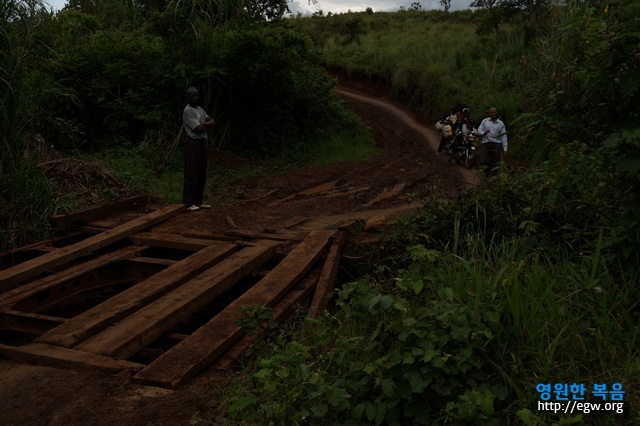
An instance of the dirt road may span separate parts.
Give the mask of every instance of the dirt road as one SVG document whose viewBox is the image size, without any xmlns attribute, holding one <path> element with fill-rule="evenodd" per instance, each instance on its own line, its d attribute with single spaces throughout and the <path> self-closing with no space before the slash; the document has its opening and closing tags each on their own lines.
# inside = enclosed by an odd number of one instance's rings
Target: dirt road
<svg viewBox="0 0 640 426">
<path fill-rule="evenodd" d="M 458 189 L 474 181 L 476 173 L 459 166 L 448 166 L 445 158 L 434 155 L 439 139 L 437 133 L 423 124 L 419 118 L 384 98 L 368 96 L 340 86 L 336 91 L 369 126 L 382 154 L 367 163 L 350 162 L 302 169 L 277 177 L 248 179 L 237 186 L 227 206 L 211 210 L 189 213 L 161 224 L 155 230 L 159 232 L 205 235 L 228 231 L 231 221 L 240 228 L 261 231 L 280 228 L 306 230 L 326 227 L 341 221 L 382 215 L 392 217 L 415 208 L 417 195 L 428 187 L 436 186 L 444 195 L 451 195 Z M 226 382 L 226 374 L 208 369 L 185 387 L 171 390 L 140 386 L 132 383 L 127 375 L 106 375 L 102 373 L 69 370 L 23 364 L 0 359 L 0 425 L 188 425 L 193 417 L 211 398 L 207 394 Z M 213 162 L 220 167 L 236 167 L 240 159 L 223 153 L 214 153 Z"/>
<path fill-rule="evenodd" d="M 447 165 L 447 156 L 436 156 L 435 151 L 439 142 L 439 133 L 420 122 L 419 118 L 385 98 L 368 96 L 339 86 L 336 91 L 369 126 L 381 154 L 367 163 L 349 162 L 301 169 L 281 176 L 265 178 L 251 178 L 238 185 L 226 207 L 192 213 L 195 220 L 173 219 L 159 226 L 157 232 L 208 235 L 229 230 L 227 216 L 240 228 L 260 231 L 285 228 L 295 230 L 309 230 L 329 226 L 348 219 L 367 219 L 373 216 L 382 215 L 392 218 L 416 207 L 416 195 L 435 184 L 444 195 L 452 195 L 458 188 L 477 183 L 478 171 Z M 213 154 L 212 160 L 218 167 L 231 167 L 239 161 L 223 153 Z"/>
</svg>

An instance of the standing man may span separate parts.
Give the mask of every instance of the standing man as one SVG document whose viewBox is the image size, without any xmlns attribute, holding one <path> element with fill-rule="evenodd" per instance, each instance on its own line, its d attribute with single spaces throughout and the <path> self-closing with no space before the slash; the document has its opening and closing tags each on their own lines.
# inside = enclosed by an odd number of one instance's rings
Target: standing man
<svg viewBox="0 0 640 426">
<path fill-rule="evenodd" d="M 215 125 L 214 121 L 202 108 L 198 106 L 199 100 L 199 92 L 195 87 L 189 87 L 186 93 L 188 103 L 183 112 L 183 121 L 187 136 L 184 146 L 184 169 L 183 202 L 188 206 L 187 211 L 195 211 L 201 209 L 207 209 L 212 206 L 203 203 L 203 195 L 207 170 L 207 159 L 208 155 L 207 136 L 207 129 L 211 128 Z"/>
<path fill-rule="evenodd" d="M 477 130 L 483 135 L 481 155 L 481 159 L 482 163 L 485 167 L 485 176 L 488 177 L 495 175 L 493 168 L 499 163 L 501 158 L 500 154 L 503 152 L 506 157 L 508 144 L 505 125 L 498 117 L 498 110 L 494 107 L 489 109 L 490 117 L 484 119 Z"/>
</svg>

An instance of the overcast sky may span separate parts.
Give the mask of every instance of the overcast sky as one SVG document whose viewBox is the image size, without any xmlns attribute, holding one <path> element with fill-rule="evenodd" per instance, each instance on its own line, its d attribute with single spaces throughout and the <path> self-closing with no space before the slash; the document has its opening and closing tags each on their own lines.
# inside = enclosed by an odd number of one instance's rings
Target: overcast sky
<svg viewBox="0 0 640 426">
<path fill-rule="evenodd" d="M 289 8 L 295 16 L 299 12 L 304 15 L 309 15 L 318 11 L 322 10 L 325 15 L 329 12 L 335 13 L 344 13 L 349 11 L 356 12 L 363 11 L 370 7 L 374 12 L 387 11 L 398 11 L 402 5 L 408 10 L 413 2 L 413 0 L 407 0 L 319 0 L 314 4 L 309 4 L 308 0 L 295 0 L 289 3 Z M 439 0 L 421 0 L 417 3 L 420 3 L 422 10 L 443 9 Z M 451 10 L 468 9 L 472 0 L 451 0 Z M 45 0 L 56 10 L 61 9 L 66 4 L 66 0 Z"/>
<path fill-rule="evenodd" d="M 329 12 L 336 13 L 342 13 L 350 11 L 355 12 L 365 11 L 369 6 L 374 12 L 389 11 L 398 11 L 402 5 L 408 10 L 414 1 L 408 0 L 317 0 L 316 4 L 309 4 L 308 0 L 295 0 L 289 3 L 289 8 L 294 15 L 299 12 L 304 15 L 313 13 L 322 10 L 325 15 Z M 429 10 L 438 9 L 443 10 L 439 0 L 419 0 L 414 2 L 420 3 L 422 10 Z M 468 9 L 472 0 L 451 0 L 451 11 L 455 10 Z"/>
</svg>

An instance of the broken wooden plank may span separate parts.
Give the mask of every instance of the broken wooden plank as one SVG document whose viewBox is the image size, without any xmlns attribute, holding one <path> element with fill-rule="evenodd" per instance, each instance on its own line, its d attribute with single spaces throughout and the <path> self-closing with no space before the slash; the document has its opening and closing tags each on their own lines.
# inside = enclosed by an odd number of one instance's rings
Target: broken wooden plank
<svg viewBox="0 0 640 426">
<path fill-rule="evenodd" d="M 77 231 L 92 235 L 99 234 L 110 228 L 105 228 L 94 226 L 83 225 L 77 226 L 74 225 L 73 229 Z"/>
<path fill-rule="evenodd" d="M 266 276 L 207 323 L 191 334 L 189 338 L 181 342 L 166 352 L 137 374 L 134 379 L 144 384 L 151 384 L 162 387 L 174 388 L 199 373 L 231 346 L 236 341 L 243 336 L 244 332 L 237 322 L 242 316 L 242 306 L 260 306 L 271 307 L 298 282 L 313 266 L 324 253 L 336 231 L 332 230 L 313 231 L 284 259 Z"/>
<path fill-rule="evenodd" d="M 345 240 L 346 234 L 342 231 L 337 233 L 335 238 L 329 251 L 312 301 L 309 313 L 309 317 L 315 317 L 326 310 L 330 294 L 333 290 L 339 265 L 342 246 Z"/>
<path fill-rule="evenodd" d="M 37 242 L 27 245 L 11 250 L 7 250 L 0 252 L 0 255 L 3 256 L 11 255 L 31 250 L 36 250 L 45 247 L 49 246 L 53 247 L 54 244 L 62 242 L 78 237 L 80 233 L 72 233 L 72 234 L 50 239 Z"/>
<path fill-rule="evenodd" d="M 208 239 L 196 238 L 191 238 L 180 235 L 145 232 L 140 232 L 128 238 L 134 243 L 166 248 L 190 251 L 197 251 L 216 243 L 218 242 Z"/>
<path fill-rule="evenodd" d="M 235 206 L 243 205 L 244 204 L 250 202 L 259 200 L 265 198 L 274 193 L 278 191 L 278 189 L 274 189 L 276 190 L 269 191 L 268 193 L 258 197 L 241 201 L 235 204 Z"/>
<path fill-rule="evenodd" d="M 177 215 L 185 210 L 185 206 L 181 204 L 176 204 L 167 206 L 156 211 L 91 237 L 75 244 L 19 264 L 0 272 L 0 293 L 19 286 L 20 282 L 46 271 L 51 268 L 62 265 L 129 236 L 133 234 Z"/>
<path fill-rule="evenodd" d="M 250 230 L 245 230 L 237 229 L 224 232 L 227 235 L 255 239 L 262 239 L 282 241 L 302 241 L 304 237 L 302 233 L 276 233 L 258 232 Z"/>
<path fill-rule="evenodd" d="M 72 224 L 78 222 L 87 222 L 115 214 L 124 210 L 131 210 L 147 204 L 147 195 L 134 195 L 136 196 L 127 197 L 112 203 L 99 206 L 91 207 L 73 212 L 61 214 L 49 217 L 50 223 L 58 230 L 70 229 Z"/>
<path fill-rule="evenodd" d="M 227 223 L 230 228 L 233 229 L 237 229 L 238 227 L 233 220 L 230 215 L 227 215 L 226 218 Z"/>
<path fill-rule="evenodd" d="M 291 228 L 306 222 L 310 219 L 308 217 L 294 216 L 285 221 L 280 227 L 284 229 Z"/>
<path fill-rule="evenodd" d="M 216 244 L 208 247 L 172 265 L 160 272 L 128 289 L 87 311 L 70 319 L 63 324 L 38 338 L 36 342 L 48 343 L 70 348 L 77 345 L 144 306 L 159 298 L 231 254 L 238 250 L 238 246 L 230 244 Z"/>
<path fill-rule="evenodd" d="M 99 219 L 89 222 L 85 225 L 88 229 L 93 228 L 106 230 L 114 228 L 119 225 L 128 222 L 120 217 L 109 219 Z"/>
<path fill-rule="evenodd" d="M 272 313 L 272 320 L 283 325 L 295 314 L 294 310 L 296 306 L 306 300 L 316 287 L 322 268 L 318 267 L 309 273 L 281 299 L 273 306 Z M 245 350 L 248 349 L 252 342 L 251 336 L 245 335 L 239 340 L 233 344 L 231 348 L 224 353 L 224 355 L 217 359 L 212 367 L 219 369 L 225 369 L 232 368 L 239 365 Z"/>
<path fill-rule="evenodd" d="M 127 317 L 76 347 L 79 350 L 124 359 L 128 358 L 207 305 L 267 261 L 273 256 L 273 250 L 267 247 L 246 248 L 224 260 L 176 289 Z"/>
<path fill-rule="evenodd" d="M 31 334 L 40 335 L 63 323 L 66 319 L 62 318 L 14 311 L 9 311 L 7 312 L 0 312 L 0 329 L 4 329 L 23 332 Z"/>
<path fill-rule="evenodd" d="M 38 343 L 34 343 L 17 347 L 0 344 L 0 355 L 19 361 L 42 365 L 61 367 L 70 367 L 102 371 L 108 373 L 116 373 L 124 371 L 133 372 L 140 371 L 145 365 L 124 360 L 115 360 L 111 358 L 70 349 Z"/>
<path fill-rule="evenodd" d="M 74 281 L 106 265 L 136 256 L 136 254 L 148 248 L 148 246 L 133 246 L 120 249 L 59 272 L 40 279 L 0 294 L 0 309 L 5 309 L 10 308 L 21 301 L 32 297 L 40 293 L 44 292 L 68 282 Z M 76 286 L 74 285 L 67 291 L 72 292 Z"/>
</svg>

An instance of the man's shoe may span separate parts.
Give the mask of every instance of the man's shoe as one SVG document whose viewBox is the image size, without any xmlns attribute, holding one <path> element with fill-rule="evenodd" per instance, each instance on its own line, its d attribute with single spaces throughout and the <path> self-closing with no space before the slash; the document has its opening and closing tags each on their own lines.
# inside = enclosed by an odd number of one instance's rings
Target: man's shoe
<svg viewBox="0 0 640 426">
<path fill-rule="evenodd" d="M 201 208 L 195 205 L 192 205 L 186 208 L 187 211 L 196 211 L 200 209 Z"/>
<path fill-rule="evenodd" d="M 204 204 L 199 205 L 201 206 L 197 206 L 201 209 L 210 209 L 211 207 L 210 205 Z"/>
</svg>

